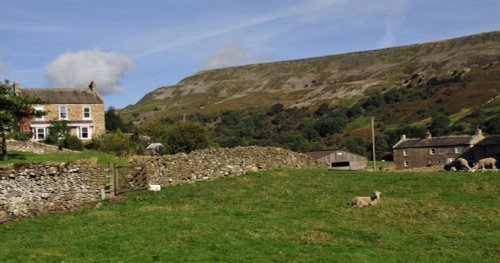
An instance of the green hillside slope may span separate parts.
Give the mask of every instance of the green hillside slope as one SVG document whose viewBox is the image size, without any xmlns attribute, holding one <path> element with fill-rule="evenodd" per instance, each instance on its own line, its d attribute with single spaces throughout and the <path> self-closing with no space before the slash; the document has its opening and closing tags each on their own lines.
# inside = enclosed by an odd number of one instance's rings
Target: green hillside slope
<svg viewBox="0 0 500 263">
<path fill-rule="evenodd" d="M 448 115 L 459 114 L 461 111 L 478 107 L 491 108 L 488 102 L 500 94 L 500 31 L 491 32 L 448 40 L 393 48 L 298 60 L 233 67 L 199 72 L 183 80 L 176 85 L 161 87 L 143 97 L 137 104 L 128 106 L 120 112 L 124 119 L 140 124 L 159 122 L 162 118 L 183 115 L 218 113 L 222 110 L 233 109 L 246 109 L 267 110 L 272 105 L 280 103 L 287 107 L 308 107 L 312 109 L 325 102 L 331 106 L 341 105 L 349 107 L 358 103 L 362 103 L 371 95 L 376 92 L 384 93 L 392 89 L 407 88 L 413 97 L 406 101 L 394 104 L 390 108 L 394 118 L 410 118 L 413 122 L 427 118 L 429 112 L 445 109 Z M 377 116 L 382 112 L 387 112 L 388 107 L 375 110 L 373 115 Z"/>
</svg>

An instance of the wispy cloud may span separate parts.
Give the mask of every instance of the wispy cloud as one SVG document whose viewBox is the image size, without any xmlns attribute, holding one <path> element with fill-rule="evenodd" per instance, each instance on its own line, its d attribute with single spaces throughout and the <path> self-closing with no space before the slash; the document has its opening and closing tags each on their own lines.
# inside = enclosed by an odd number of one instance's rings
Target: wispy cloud
<svg viewBox="0 0 500 263">
<path fill-rule="evenodd" d="M 60 55 L 45 67 L 45 74 L 52 85 L 68 87 L 85 87 L 89 84 L 91 80 L 95 80 L 97 84 L 97 89 L 103 94 L 108 94 L 122 91 L 119 81 L 133 68 L 133 62 L 125 55 L 114 52 L 104 52 L 96 49 L 73 52 L 66 52 Z"/>
<path fill-rule="evenodd" d="M 202 70 L 212 69 L 239 65 L 246 64 L 271 61 L 275 56 L 274 54 L 270 53 L 261 53 L 253 54 L 249 52 L 249 50 L 235 43 L 232 43 L 225 47 L 217 49 L 213 52 L 199 65 L 199 69 Z"/>
<path fill-rule="evenodd" d="M 384 48 L 393 46 L 397 45 L 396 35 L 398 28 L 400 28 L 405 21 L 406 17 L 409 7 L 409 0 L 394 0 L 392 4 L 388 6 L 387 12 L 384 20 L 385 28 L 384 36 L 383 37 L 378 44 L 378 48 Z"/>
<path fill-rule="evenodd" d="M 210 26 L 191 30 L 189 29 L 183 30 L 184 35 L 173 39 L 169 33 L 172 28 L 156 29 L 154 34 L 160 34 L 162 31 L 167 37 L 157 40 L 158 44 L 149 48 L 145 51 L 137 54 L 134 57 L 138 58 L 147 56 L 166 51 L 174 48 L 193 43 L 239 30 L 285 18 L 310 14 L 315 12 L 322 11 L 326 8 L 330 7 L 337 3 L 343 2 L 346 0 L 315 0 L 311 1 L 304 1 L 299 4 L 290 6 L 286 8 L 267 14 L 251 17 L 246 17 L 242 18 L 237 21 L 225 21 L 223 25 L 214 26 L 211 30 Z M 146 37 L 141 37 L 141 39 L 150 39 Z"/>
<path fill-rule="evenodd" d="M 4 24 L 0 25 L 0 30 L 5 31 L 17 32 L 26 33 L 60 33 L 71 32 L 72 30 L 71 28 L 63 26 L 55 25 L 35 25 L 7 24 Z"/>
</svg>

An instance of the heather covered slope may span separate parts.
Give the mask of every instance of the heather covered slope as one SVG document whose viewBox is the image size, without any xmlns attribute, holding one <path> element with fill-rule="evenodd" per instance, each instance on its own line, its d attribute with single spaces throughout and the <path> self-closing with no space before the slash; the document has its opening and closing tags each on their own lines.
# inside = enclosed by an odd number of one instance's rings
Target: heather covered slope
<svg viewBox="0 0 500 263">
<path fill-rule="evenodd" d="M 137 104 L 129 106 L 121 111 L 123 117 L 136 123 L 154 123 L 165 117 L 174 117 L 184 114 L 207 113 L 217 113 L 224 109 L 237 109 L 241 110 L 254 109 L 264 111 L 278 102 L 287 107 L 308 107 L 312 109 L 325 102 L 332 106 L 339 105 L 348 107 L 365 102 L 375 91 L 383 94 L 392 89 L 405 88 L 407 93 L 412 95 L 409 100 L 405 99 L 404 103 L 393 103 L 390 118 L 398 119 L 407 118 L 414 122 L 422 121 L 429 117 L 429 112 L 443 111 L 457 118 L 464 116 L 473 108 L 481 108 L 494 113 L 499 109 L 500 79 L 500 31 L 486 33 L 453 39 L 400 47 L 298 60 L 233 67 L 199 72 L 183 80 L 176 85 L 161 87 L 145 96 Z M 388 108 L 370 109 L 376 117 L 387 112 Z"/>
</svg>

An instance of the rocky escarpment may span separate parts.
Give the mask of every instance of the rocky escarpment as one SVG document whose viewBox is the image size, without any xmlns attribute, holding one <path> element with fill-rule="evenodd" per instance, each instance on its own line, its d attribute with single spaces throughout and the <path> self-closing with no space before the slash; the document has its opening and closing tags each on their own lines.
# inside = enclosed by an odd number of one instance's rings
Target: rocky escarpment
<svg viewBox="0 0 500 263">
<path fill-rule="evenodd" d="M 133 166 L 138 166 L 145 165 L 147 170 L 149 184 L 159 184 L 163 186 L 183 184 L 199 180 L 204 180 L 227 176 L 235 176 L 264 169 L 282 168 L 286 167 L 291 168 L 296 168 L 317 167 L 317 163 L 310 157 L 306 155 L 279 148 L 263 147 L 239 147 L 235 148 L 218 148 L 206 149 L 192 152 L 188 154 L 182 153 L 156 157 L 138 157 L 131 159 L 129 164 Z"/>
<path fill-rule="evenodd" d="M 96 163 L 95 159 L 77 161 L 66 163 L 49 163 L 17 164 L 11 169 L 3 168 L 0 172 L 0 223 L 14 219 L 57 211 L 65 211 L 80 207 L 84 203 L 100 199 L 101 195 L 101 189 L 104 189 L 104 180 L 102 167 Z"/>
</svg>

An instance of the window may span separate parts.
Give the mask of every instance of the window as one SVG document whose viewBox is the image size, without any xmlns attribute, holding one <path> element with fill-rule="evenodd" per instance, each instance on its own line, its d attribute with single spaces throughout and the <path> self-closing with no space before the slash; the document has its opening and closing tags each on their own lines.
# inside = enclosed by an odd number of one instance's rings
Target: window
<svg viewBox="0 0 500 263">
<path fill-rule="evenodd" d="M 436 149 L 435 148 L 431 148 L 430 150 L 430 154 L 433 155 L 437 154 L 436 153 Z"/>
<path fill-rule="evenodd" d="M 461 153 L 461 149 L 459 147 L 455 147 L 455 153 Z"/>
<path fill-rule="evenodd" d="M 410 165 L 409 161 L 404 161 L 404 167 L 409 167 Z"/>
<path fill-rule="evenodd" d="M 34 137 L 35 135 L 35 140 L 44 140 L 45 138 L 45 128 L 35 128 Z"/>
<path fill-rule="evenodd" d="M 59 119 L 64 119 L 62 120 L 68 119 L 68 111 L 67 107 L 63 106 L 62 105 L 59 109 Z"/>
<path fill-rule="evenodd" d="M 80 127 L 79 132 L 80 130 L 80 139 L 87 139 L 91 138 L 92 129 L 91 127 L 83 126 L 85 127 Z"/>
<path fill-rule="evenodd" d="M 83 109 L 83 119 L 91 119 L 91 110 L 89 106 L 84 106 Z"/>
<path fill-rule="evenodd" d="M 407 150 L 403 150 L 402 152 L 403 156 L 408 156 L 408 154 Z"/>
</svg>

